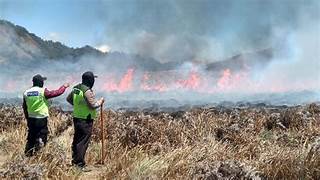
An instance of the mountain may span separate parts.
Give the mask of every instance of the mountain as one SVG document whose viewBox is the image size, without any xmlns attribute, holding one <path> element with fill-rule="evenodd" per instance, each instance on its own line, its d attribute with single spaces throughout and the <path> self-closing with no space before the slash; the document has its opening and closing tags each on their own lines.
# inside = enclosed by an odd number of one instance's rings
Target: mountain
<svg viewBox="0 0 320 180">
<path fill-rule="evenodd" d="M 88 45 L 80 48 L 71 48 L 59 42 L 54 42 L 50 40 L 44 40 L 20 26 L 4 20 L 0 20 L 0 64 L 12 64 L 16 66 L 21 65 L 28 67 L 31 62 L 45 62 L 49 60 L 60 61 L 77 62 L 82 59 L 86 58 L 92 61 L 92 59 L 86 57 L 94 57 L 95 60 L 103 61 L 106 67 L 123 68 L 133 67 L 148 71 L 163 71 L 175 69 L 185 63 L 185 61 L 181 61 L 162 63 L 151 57 L 146 57 L 139 55 L 130 54 L 119 52 L 104 53 Z M 217 62 L 207 63 L 200 62 L 201 65 L 205 67 L 206 70 L 211 71 L 219 71 L 228 68 L 232 70 L 241 70 L 245 68 L 263 67 L 271 61 L 273 50 L 271 49 L 265 49 L 253 52 L 240 54 Z"/>
<path fill-rule="evenodd" d="M 6 62 L 10 59 L 21 60 L 48 59 L 64 59 L 62 58 L 76 59 L 84 55 L 89 55 L 101 56 L 106 55 L 98 50 L 90 46 L 86 46 L 79 48 L 71 48 L 64 45 L 59 42 L 56 42 L 44 40 L 34 34 L 29 32 L 23 27 L 14 24 L 8 21 L 0 20 L 0 63 Z"/>
<path fill-rule="evenodd" d="M 149 57 L 144 57 L 139 55 L 135 55 L 118 52 L 104 53 L 88 45 L 80 48 L 71 48 L 59 42 L 54 42 L 50 40 L 44 40 L 20 26 L 4 20 L 0 20 L 0 64 L 16 65 L 17 63 L 25 66 L 31 62 L 34 61 L 42 62 L 46 60 L 54 60 L 58 61 L 63 60 L 67 60 L 71 62 L 76 62 L 85 57 L 93 57 L 96 59 L 105 59 L 104 63 L 108 64 L 108 62 L 113 63 L 110 65 L 117 65 L 121 67 L 137 67 L 146 70 L 154 71 L 174 68 L 175 64 L 170 63 L 162 64 L 153 58 Z"/>
<path fill-rule="evenodd" d="M 207 64 L 206 69 L 206 70 L 211 71 L 217 71 L 223 69 L 230 69 L 233 71 L 248 69 L 262 68 L 264 67 L 272 61 L 273 53 L 274 55 L 274 51 L 271 47 L 266 49 L 258 50 L 258 51 L 239 54 L 231 57 L 232 58 L 227 58 L 222 61 L 220 61 L 212 63 Z"/>
</svg>

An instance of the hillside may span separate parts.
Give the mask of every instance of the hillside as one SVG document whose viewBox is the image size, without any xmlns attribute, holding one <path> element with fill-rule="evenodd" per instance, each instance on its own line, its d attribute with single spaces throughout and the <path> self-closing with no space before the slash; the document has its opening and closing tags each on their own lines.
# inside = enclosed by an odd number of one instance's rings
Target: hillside
<svg viewBox="0 0 320 180">
<path fill-rule="evenodd" d="M 83 55 L 88 54 L 92 55 L 101 56 L 105 54 L 89 46 L 85 46 L 80 48 L 71 48 L 66 46 L 59 42 L 56 42 L 44 40 L 32 33 L 31 33 L 23 27 L 14 24 L 8 21 L 0 20 L 0 57 L 3 63 L 11 59 L 26 60 L 31 60 L 43 58 L 48 59 L 58 59 L 67 58 L 76 59 Z"/>
<path fill-rule="evenodd" d="M 31 61 L 44 60 L 67 60 L 72 62 L 76 62 L 84 56 L 88 56 L 101 59 L 106 59 L 109 61 L 114 62 L 121 67 L 134 67 L 150 71 L 154 71 L 171 70 L 176 68 L 186 61 L 178 60 L 174 62 L 162 63 L 151 57 L 146 57 L 139 55 L 123 53 L 124 52 L 112 52 L 107 54 L 87 45 L 80 48 L 75 48 L 69 47 L 59 42 L 54 42 L 50 40 L 44 40 L 20 26 L 4 20 L 0 20 L 0 63 L 3 64 L 27 63 Z M 272 57 L 272 49 L 266 49 L 244 54 L 239 54 L 232 57 L 217 62 L 207 63 L 202 62 L 206 67 L 207 70 L 212 71 L 219 71 L 224 68 L 241 69 L 250 66 L 254 67 L 258 65 L 261 66 L 270 61 Z M 190 62 L 194 60 L 185 60 Z"/>
</svg>

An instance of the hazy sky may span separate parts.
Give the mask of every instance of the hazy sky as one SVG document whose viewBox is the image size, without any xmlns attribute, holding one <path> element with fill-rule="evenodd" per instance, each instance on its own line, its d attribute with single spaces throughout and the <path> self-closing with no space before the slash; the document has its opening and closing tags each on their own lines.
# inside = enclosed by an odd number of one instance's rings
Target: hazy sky
<svg viewBox="0 0 320 180">
<path fill-rule="evenodd" d="M 274 39 L 272 35 L 275 29 L 283 28 L 287 31 L 294 30 L 299 24 L 301 17 L 319 20 L 320 1 L 314 0 L 19 0 L 0 0 L 0 18 L 7 20 L 24 27 L 42 38 L 56 40 L 73 47 L 80 47 L 87 44 L 95 47 L 102 46 L 121 51 L 145 54 L 165 59 L 182 59 L 196 56 L 189 51 L 199 51 L 200 57 L 209 57 L 218 58 L 231 55 L 241 51 L 270 47 Z M 183 53 L 175 53 L 179 51 Z"/>
</svg>

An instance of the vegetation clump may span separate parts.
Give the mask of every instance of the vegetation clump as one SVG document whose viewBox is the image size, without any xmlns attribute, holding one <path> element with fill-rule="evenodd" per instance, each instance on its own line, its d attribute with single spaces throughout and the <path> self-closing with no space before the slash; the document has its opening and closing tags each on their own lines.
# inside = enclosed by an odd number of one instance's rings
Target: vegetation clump
<svg viewBox="0 0 320 180">
<path fill-rule="evenodd" d="M 89 178 L 146 179 L 150 178 L 155 179 L 258 179 L 320 179 L 320 106 L 316 104 L 288 107 L 254 106 L 246 107 L 199 107 L 184 111 L 178 109 L 170 112 L 148 110 L 135 111 L 129 110 L 106 110 L 103 114 L 105 121 L 105 133 L 106 144 L 104 148 L 107 155 L 104 161 L 104 165 L 96 166 L 101 160 L 101 140 L 100 121 L 95 121 L 92 140 L 86 158 L 93 171 L 89 173 L 80 172 L 71 166 L 71 145 L 73 133 L 71 112 L 64 112 L 60 109 L 52 108 L 49 123 L 50 135 L 48 144 L 36 156 L 28 158 L 23 155 L 26 136 L 26 124 L 20 107 L 1 105 L 0 110 L 1 132 L 0 139 L 0 178 L 26 178 L 30 179 L 53 178 Z"/>
</svg>

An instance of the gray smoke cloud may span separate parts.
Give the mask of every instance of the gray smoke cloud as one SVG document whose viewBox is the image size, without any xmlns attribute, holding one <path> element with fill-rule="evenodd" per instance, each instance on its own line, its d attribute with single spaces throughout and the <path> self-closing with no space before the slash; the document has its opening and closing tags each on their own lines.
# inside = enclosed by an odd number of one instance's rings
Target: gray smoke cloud
<svg viewBox="0 0 320 180">
<path fill-rule="evenodd" d="M 244 0 L 238 1 L 119 1 L 115 2 L 103 1 L 96 2 L 96 18 L 101 20 L 105 26 L 105 36 L 99 36 L 97 44 L 109 44 L 112 49 L 120 50 L 126 53 L 112 52 L 107 56 L 99 57 L 85 54 L 74 61 L 68 58 L 52 60 L 44 58 L 34 58 L 34 56 L 41 57 L 36 47 L 17 43 L 20 37 L 13 32 L 1 32 L 0 41 L 1 85 L 6 93 L 14 89 L 18 92 L 29 87 L 31 83 L 31 77 L 35 74 L 40 73 L 48 77 L 47 86 L 53 89 L 67 81 L 73 84 L 81 81 L 81 74 L 89 69 L 99 75 L 96 85 L 97 91 L 104 94 L 112 102 L 136 100 L 165 99 L 176 99 L 190 103 L 229 100 L 235 101 L 242 100 L 270 99 L 261 95 L 248 98 L 248 95 L 267 93 L 288 93 L 306 91 L 320 92 L 320 1 L 291 1 L 287 0 L 273 1 Z M 228 70 L 211 71 L 205 68 L 210 63 L 224 60 L 236 54 L 243 54 L 244 60 L 252 60 L 244 54 L 272 47 L 273 53 L 272 59 L 263 65 L 246 68 L 239 68 L 237 63 Z M 149 78 L 155 91 L 143 92 L 143 78 Z M 299 99 L 305 95 L 290 96 L 285 100 Z M 168 69 L 160 69 L 161 63 L 169 62 Z M 307 100 L 315 101 L 320 100 L 320 94 L 316 95 Z M 118 92 L 120 88 L 128 88 L 130 91 Z M 9 61 L 14 61 L 19 63 L 8 63 L 11 65 L 3 66 Z M 254 56 L 255 60 L 260 61 L 260 56 Z M 19 60 L 10 57 L 24 57 Z M 132 88 L 125 82 L 130 81 Z M 241 69 L 235 73 L 233 69 Z M 164 84 L 167 89 L 163 91 Z M 172 67 L 171 62 L 176 62 Z"/>
<path fill-rule="evenodd" d="M 126 1 L 112 2 L 114 10 L 109 10 L 111 2 L 101 2 L 100 7 L 100 11 L 97 11 L 98 15 L 106 25 L 106 41 L 113 46 L 113 49 L 122 49 L 126 52 L 136 53 L 153 57 L 163 62 L 172 61 L 183 61 L 187 59 L 198 59 L 208 61 L 214 61 L 246 51 L 250 51 L 262 48 L 270 47 L 283 40 L 274 38 L 274 28 L 284 28 L 293 30 L 299 28 L 301 17 L 307 15 L 319 21 L 319 1 L 313 0 L 308 1 L 298 0 L 293 1 L 289 0 L 272 1 L 250 0 L 227 0 L 223 1 L 219 0 L 205 0 L 197 1 L 193 0 L 173 1 L 168 0 L 160 1 L 140 1 Z"/>
<path fill-rule="evenodd" d="M 319 70 L 320 66 L 320 24 L 319 17 L 310 16 L 312 14 L 305 13 L 299 17 L 300 21 L 297 23 L 297 27 L 293 29 L 289 29 L 287 28 L 283 29 L 279 28 L 274 30 L 275 38 L 279 35 L 286 38 L 282 45 L 285 52 L 284 54 L 276 56 L 274 61 L 264 71 L 256 72 L 262 76 L 261 81 L 267 84 L 272 84 L 279 87 L 284 87 L 284 83 L 287 89 L 293 89 L 300 90 L 306 88 L 312 90 L 320 90 L 320 74 Z M 285 32 L 285 36 L 281 35 Z"/>
</svg>

